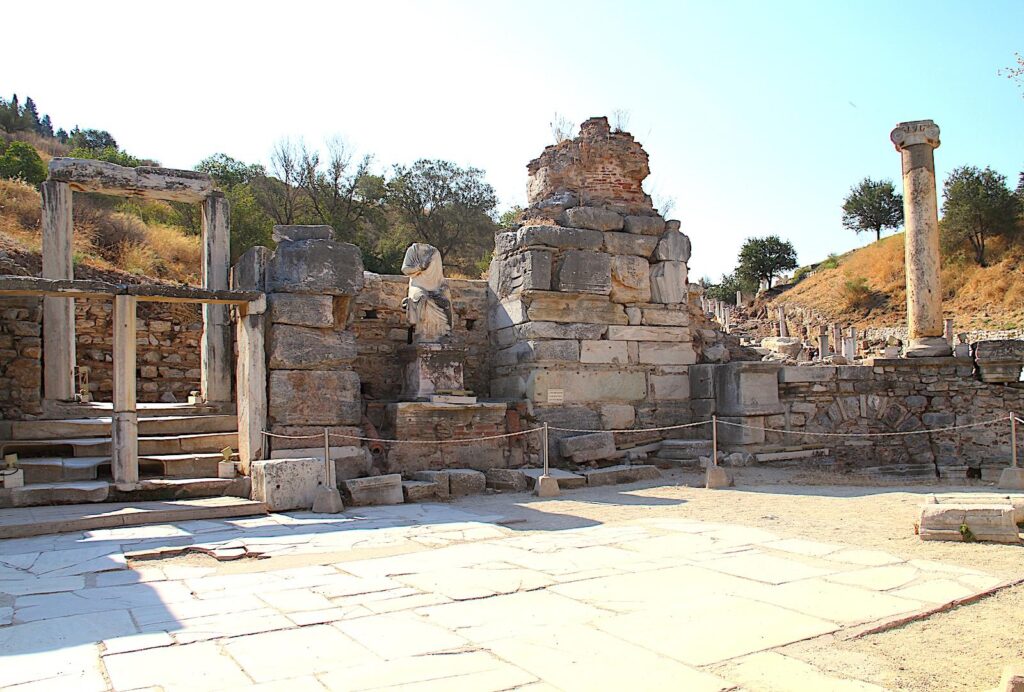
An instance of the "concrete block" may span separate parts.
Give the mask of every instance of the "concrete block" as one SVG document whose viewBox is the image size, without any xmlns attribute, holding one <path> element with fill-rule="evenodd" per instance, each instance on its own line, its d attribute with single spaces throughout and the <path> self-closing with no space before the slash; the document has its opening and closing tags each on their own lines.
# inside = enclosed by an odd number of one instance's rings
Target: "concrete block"
<svg viewBox="0 0 1024 692">
<path fill-rule="evenodd" d="M 326 469 L 322 459 L 314 458 L 287 458 L 283 459 L 254 460 L 250 466 L 252 477 L 252 499 L 266 503 L 269 511 L 283 511 L 300 509 L 307 510 L 311 508 L 314 502 L 318 488 L 324 486 L 326 479 Z"/>
<path fill-rule="evenodd" d="M 534 491 L 535 495 L 542 498 L 555 497 L 560 494 L 560 487 L 557 479 L 549 475 L 541 475 L 536 480 Z"/>
<path fill-rule="evenodd" d="M 585 434 L 561 438 L 559 442 L 560 451 L 562 456 L 572 458 L 574 462 L 579 463 L 609 458 L 615 455 L 616 451 L 615 443 L 613 434 L 608 432 L 597 432 L 595 433 Z"/>
<path fill-rule="evenodd" d="M 341 481 L 341 487 L 347 504 L 353 506 L 388 505 L 404 503 L 404 497 L 402 487 L 402 479 L 400 474 L 390 474 L 377 476 L 353 479 Z"/>
</svg>

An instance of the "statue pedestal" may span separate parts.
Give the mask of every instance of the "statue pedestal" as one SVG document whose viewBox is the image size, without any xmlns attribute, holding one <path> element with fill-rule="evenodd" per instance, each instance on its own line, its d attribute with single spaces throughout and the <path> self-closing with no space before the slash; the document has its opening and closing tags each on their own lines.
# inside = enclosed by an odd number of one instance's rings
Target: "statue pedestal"
<svg viewBox="0 0 1024 692">
<path fill-rule="evenodd" d="M 447 403 L 475 403 L 475 397 L 465 397 L 462 355 L 459 351 L 444 343 L 417 343 L 401 348 L 399 354 L 404 366 L 404 377 L 402 399 L 406 401 L 434 401 L 435 399 L 448 400 Z M 450 400 L 457 397 L 458 401 Z"/>
</svg>

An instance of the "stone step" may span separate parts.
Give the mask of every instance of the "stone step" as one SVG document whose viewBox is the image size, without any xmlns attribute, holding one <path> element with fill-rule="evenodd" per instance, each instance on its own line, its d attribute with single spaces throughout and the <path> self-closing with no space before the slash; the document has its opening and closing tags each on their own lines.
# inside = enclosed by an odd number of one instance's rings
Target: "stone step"
<svg viewBox="0 0 1024 692">
<path fill-rule="evenodd" d="M 588 486 L 600 486 L 630 483 L 658 478 L 661 476 L 660 471 L 653 465 L 618 465 L 593 470 L 583 471 L 582 475 L 586 478 Z"/>
<path fill-rule="evenodd" d="M 49 483 L 67 481 L 97 480 L 101 470 L 109 478 L 111 458 L 107 455 L 93 457 L 50 457 L 24 458 L 19 460 L 19 468 L 24 470 L 24 482 L 28 484 Z M 219 453 L 190 453 L 188 454 L 148 455 L 140 456 L 139 463 L 141 476 L 158 475 L 172 478 L 191 477 L 217 477 L 218 464 L 224 457 Z M 231 458 L 237 461 L 237 453 Z"/>
<path fill-rule="evenodd" d="M 139 455 L 156 455 L 207 452 L 217 452 L 225 447 L 238 448 L 238 432 L 219 432 L 182 435 L 156 436 L 139 436 Z M 77 457 L 111 455 L 111 441 L 109 437 L 97 437 L 95 438 L 76 438 L 41 440 L 16 440 L 3 443 L 4 453 L 16 453 L 27 458 L 42 456 L 58 456 L 53 452 L 70 451 L 70 456 Z"/>
<path fill-rule="evenodd" d="M 139 417 L 179 415 L 187 416 L 194 415 L 234 415 L 236 411 L 234 402 L 214 402 L 198 404 L 154 402 L 137 404 L 137 412 Z M 87 403 L 67 402 L 57 402 L 45 400 L 43 404 L 44 413 L 41 419 L 54 420 L 103 417 L 110 417 L 113 407 L 111 402 L 91 402 Z"/>
<path fill-rule="evenodd" d="M 10 440 L 36 440 L 110 437 L 111 417 L 104 417 L 55 420 L 14 421 L 10 423 Z M 231 432 L 237 430 L 237 417 L 233 415 L 163 415 L 161 416 L 139 417 L 139 435 L 172 435 Z"/>
<path fill-rule="evenodd" d="M 770 463 L 774 465 L 784 466 L 793 462 L 799 462 L 814 459 L 829 457 L 831 453 L 828 448 L 817 448 L 813 449 L 805 449 L 786 451 L 755 453 L 754 458 L 757 463 L 762 464 Z"/>
<path fill-rule="evenodd" d="M 560 469 L 550 468 L 549 475 L 557 480 L 559 490 L 575 489 L 585 487 L 587 483 L 584 476 Z M 521 469 L 525 475 L 528 487 L 532 490 L 536 485 L 537 480 L 543 473 L 543 469 Z"/>
<path fill-rule="evenodd" d="M 936 476 L 935 466 L 930 463 L 917 463 L 913 464 L 896 464 L 881 466 L 860 468 L 855 472 L 872 477 L 889 479 L 894 478 L 905 478 L 935 480 Z"/>
<path fill-rule="evenodd" d="M 208 498 L 167 501 L 148 501 L 125 503 L 107 503 L 50 507 L 16 508 L 0 510 L 0 539 L 17 538 L 65 532 L 76 532 L 109 528 L 195 520 L 212 520 L 265 514 L 267 510 L 263 503 L 237 497 L 212 497 Z"/>
<path fill-rule="evenodd" d="M 163 500 L 221 496 L 233 486 L 237 479 L 205 478 L 182 478 L 178 479 L 143 479 L 132 489 L 120 490 L 112 483 L 104 480 L 43 483 L 29 485 L 8 489 L 0 489 L 0 508 L 74 504 L 113 501 L 117 502 Z"/>
<path fill-rule="evenodd" d="M 710 456 L 712 451 L 712 442 L 709 440 L 680 440 L 672 439 L 663 441 L 656 455 L 662 459 L 689 460 L 696 460 L 702 456 Z"/>
</svg>

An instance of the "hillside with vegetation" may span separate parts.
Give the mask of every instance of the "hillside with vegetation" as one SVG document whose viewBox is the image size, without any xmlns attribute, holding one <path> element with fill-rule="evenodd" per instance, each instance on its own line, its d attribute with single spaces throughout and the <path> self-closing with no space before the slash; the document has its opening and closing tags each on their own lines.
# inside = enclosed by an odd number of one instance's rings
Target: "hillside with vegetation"
<svg viewBox="0 0 1024 692">
<path fill-rule="evenodd" d="M 499 229 L 498 199 L 483 171 L 440 160 L 419 160 L 407 165 L 376 166 L 372 155 L 356 153 L 338 138 L 328 141 L 322 151 L 300 142 L 282 138 L 272 148 L 269 166 L 241 161 L 222 153 L 213 153 L 194 167 L 211 176 L 230 201 L 232 261 L 252 245 L 273 245 L 271 234 L 274 224 L 324 224 L 333 226 L 337 240 L 354 243 L 362 249 L 367 270 L 398 274 L 406 246 L 413 242 L 427 242 L 441 249 L 449 275 L 478 278 L 489 264 L 494 232 Z M 37 274 L 41 244 L 39 184 L 46 178 L 49 159 L 59 156 L 96 159 L 130 167 L 160 164 L 124 151 L 110 132 L 98 129 L 55 129 L 49 115 L 42 115 L 30 97 L 22 103 L 15 94 L 10 100 L 0 99 L 0 273 Z M 77 276 L 84 277 L 93 272 L 122 272 L 139 278 L 193 284 L 201 280 L 200 217 L 197 205 L 110 197 L 78 193 L 74 202 L 74 258 Z"/>
</svg>

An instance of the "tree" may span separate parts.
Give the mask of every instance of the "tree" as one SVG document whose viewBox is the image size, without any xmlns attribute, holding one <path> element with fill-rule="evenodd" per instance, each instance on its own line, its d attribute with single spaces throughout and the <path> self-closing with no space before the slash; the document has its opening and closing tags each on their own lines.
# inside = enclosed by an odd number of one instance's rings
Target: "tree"
<svg viewBox="0 0 1024 692">
<path fill-rule="evenodd" d="M 301 211 L 303 194 L 299 186 L 301 171 L 301 159 L 300 146 L 286 137 L 274 144 L 270 159 L 271 163 L 269 174 L 253 179 L 252 184 L 257 204 L 276 224 L 287 225 L 296 223 Z"/>
<path fill-rule="evenodd" d="M 299 186 L 305 194 L 311 211 L 321 223 L 332 226 L 337 238 L 349 242 L 359 242 L 368 230 L 368 225 L 381 220 L 381 206 L 386 192 L 383 178 L 370 173 L 372 157 L 366 154 L 353 164 L 353 154 L 342 139 L 334 138 L 327 143 L 327 159 L 322 161 L 318 152 L 301 147 Z"/>
<path fill-rule="evenodd" d="M 896 193 L 892 182 L 887 180 L 875 181 L 866 177 L 857 185 L 853 187 L 844 201 L 842 222 L 844 227 L 855 232 L 872 231 L 876 232 L 876 241 L 880 240 L 882 230 L 901 226 L 903 222 L 903 200 L 901 195 Z"/>
<path fill-rule="evenodd" d="M 735 304 L 736 300 L 737 291 L 748 293 L 754 293 L 758 286 L 757 282 L 742 279 L 735 272 L 731 273 L 723 274 L 719 282 L 711 284 L 709 280 L 702 280 L 705 286 L 705 296 L 716 299 L 726 303 Z"/>
<path fill-rule="evenodd" d="M 783 272 L 794 269 L 798 266 L 796 252 L 791 243 L 782 240 L 777 236 L 771 235 L 763 238 L 752 238 L 747 240 L 741 248 L 736 275 L 741 281 L 758 284 L 762 281 L 767 281 L 767 288 L 771 288 L 773 278 Z"/>
<path fill-rule="evenodd" d="M 217 153 L 206 158 L 196 165 L 195 170 L 206 173 L 212 177 L 218 187 L 224 190 L 229 190 L 238 185 L 250 183 L 253 179 L 267 175 L 264 168 L 261 164 L 248 164 L 222 153 Z"/>
<path fill-rule="evenodd" d="M 40 117 L 36 105 L 31 97 L 27 97 L 25 103 L 21 116 L 21 120 L 22 124 L 21 129 L 38 133 L 40 125 Z"/>
<path fill-rule="evenodd" d="M 431 244 L 439 250 L 445 261 L 466 270 L 474 270 L 485 255 L 489 255 L 493 244 L 493 235 L 497 227 L 492 215 L 498 202 L 494 189 L 484 179 L 484 171 L 474 168 L 461 168 L 450 161 L 421 159 L 409 167 L 395 166 L 393 176 L 387 185 L 387 201 L 395 210 L 400 220 L 407 224 L 417 240 Z"/>
<path fill-rule="evenodd" d="M 40 185 L 47 177 L 48 173 L 46 165 L 33 147 L 25 142 L 13 141 L 4 149 L 0 149 L 0 178 L 13 179 L 19 179 L 32 185 Z"/>
<path fill-rule="evenodd" d="M 80 129 L 76 126 L 70 133 L 68 143 L 73 148 L 82 148 L 92 150 L 100 150 L 110 148 L 114 150 L 119 150 L 117 142 L 109 132 L 103 130 L 91 129 Z"/>
<path fill-rule="evenodd" d="M 975 261 L 982 267 L 986 266 L 985 252 L 987 239 L 992 236 L 1009 235 L 1015 232 L 1020 202 L 1008 186 L 1006 177 L 987 167 L 982 170 L 972 166 L 962 166 L 953 170 L 943 186 L 943 217 L 941 228 L 944 243 L 950 248 L 961 247 L 967 242 L 973 250 Z"/>
</svg>

